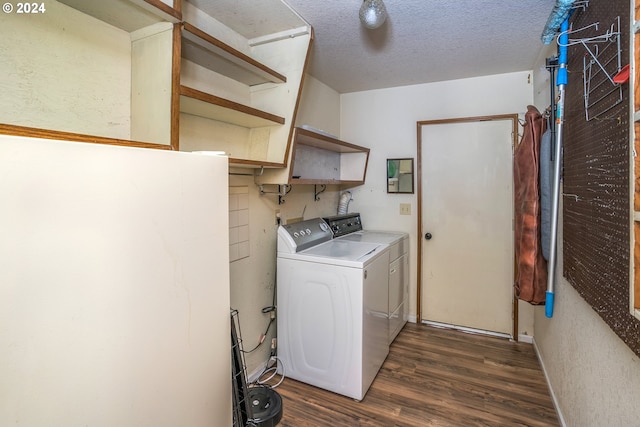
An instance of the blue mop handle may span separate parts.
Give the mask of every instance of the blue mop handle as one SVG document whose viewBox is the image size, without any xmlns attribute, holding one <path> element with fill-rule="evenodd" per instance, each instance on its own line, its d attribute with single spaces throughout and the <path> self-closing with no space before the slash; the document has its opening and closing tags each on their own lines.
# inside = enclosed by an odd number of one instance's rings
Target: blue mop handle
<svg viewBox="0 0 640 427">
<path fill-rule="evenodd" d="M 547 291 L 546 293 L 545 306 L 545 314 L 547 318 L 552 318 L 553 316 L 554 304 L 554 293 L 552 292 Z"/>
<path fill-rule="evenodd" d="M 559 66 L 556 83 L 559 89 L 559 98 L 557 106 L 555 161 L 553 188 L 553 197 L 551 209 L 552 222 L 551 223 L 551 245 L 549 255 L 547 288 L 545 302 L 545 314 L 547 318 L 553 318 L 554 304 L 555 273 L 557 254 L 557 237 L 560 184 L 560 178 L 561 168 L 560 161 L 562 149 L 562 132 L 564 117 L 564 96 L 565 86 L 568 82 L 567 62 L 569 35 L 568 37 L 569 23 L 568 18 L 562 22 L 560 29 L 561 33 L 558 40 L 559 50 L 559 58 L 558 62 Z"/>
<path fill-rule="evenodd" d="M 569 26 L 569 21 L 567 17 L 562 23 L 560 29 L 560 35 L 558 38 L 558 49 L 559 53 L 558 62 L 559 68 L 556 81 L 556 86 L 565 85 L 568 83 L 568 79 L 567 64 L 568 60 Z"/>
</svg>

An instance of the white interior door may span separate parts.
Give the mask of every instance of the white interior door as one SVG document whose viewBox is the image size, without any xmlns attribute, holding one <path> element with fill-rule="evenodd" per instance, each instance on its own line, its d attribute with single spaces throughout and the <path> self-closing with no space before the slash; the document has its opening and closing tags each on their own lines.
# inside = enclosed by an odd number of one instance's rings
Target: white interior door
<svg viewBox="0 0 640 427">
<path fill-rule="evenodd" d="M 513 247 L 513 193 L 512 188 L 513 118 L 485 121 L 475 120 L 421 125 L 421 137 L 422 255 L 422 275 L 421 312 L 423 320 L 512 335 L 512 328 L 514 260 Z"/>
</svg>

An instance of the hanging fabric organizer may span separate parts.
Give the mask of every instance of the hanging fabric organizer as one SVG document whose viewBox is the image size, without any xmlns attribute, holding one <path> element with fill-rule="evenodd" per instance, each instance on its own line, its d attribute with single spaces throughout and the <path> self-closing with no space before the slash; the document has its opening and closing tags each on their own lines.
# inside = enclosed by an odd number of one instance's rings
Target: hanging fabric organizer
<svg viewBox="0 0 640 427">
<path fill-rule="evenodd" d="M 514 153 L 514 174 L 515 244 L 516 265 L 517 271 L 514 289 L 517 298 L 532 304 L 545 304 L 545 294 L 547 282 L 547 263 L 543 256 L 540 228 L 541 224 L 541 209 L 539 179 L 540 147 L 541 137 L 545 130 L 545 120 L 536 108 L 530 105 L 526 114 L 523 136 Z"/>
</svg>

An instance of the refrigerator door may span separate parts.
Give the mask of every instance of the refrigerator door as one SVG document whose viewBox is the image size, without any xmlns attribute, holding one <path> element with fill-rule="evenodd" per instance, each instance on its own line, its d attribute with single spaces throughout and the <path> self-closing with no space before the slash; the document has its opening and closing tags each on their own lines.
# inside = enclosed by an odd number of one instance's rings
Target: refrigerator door
<svg viewBox="0 0 640 427">
<path fill-rule="evenodd" d="M 231 425 L 228 229 L 228 159 L 187 153 L 15 137 L 0 136 L 0 349 L 0 425 L 52 426 L 57 425 L 124 426 L 194 426 Z"/>
</svg>

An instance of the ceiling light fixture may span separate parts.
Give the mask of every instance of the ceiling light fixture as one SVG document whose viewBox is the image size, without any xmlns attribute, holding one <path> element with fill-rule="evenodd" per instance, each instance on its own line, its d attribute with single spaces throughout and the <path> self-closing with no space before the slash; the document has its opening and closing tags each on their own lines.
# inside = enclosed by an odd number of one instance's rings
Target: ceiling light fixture
<svg viewBox="0 0 640 427">
<path fill-rule="evenodd" d="M 371 29 L 375 29 L 381 26 L 385 21 L 387 17 L 387 13 L 386 8 L 382 0 L 364 0 L 359 12 L 360 20 L 365 27 Z"/>
</svg>

